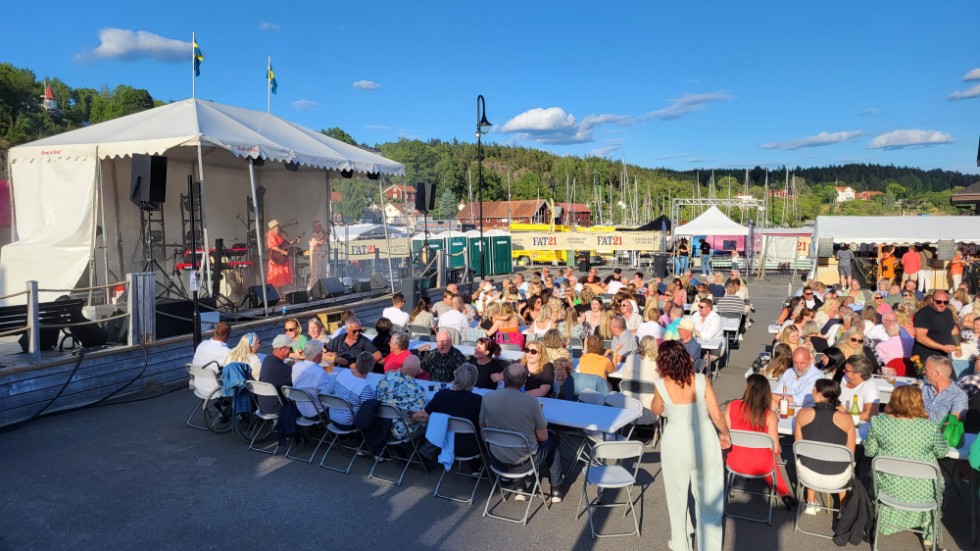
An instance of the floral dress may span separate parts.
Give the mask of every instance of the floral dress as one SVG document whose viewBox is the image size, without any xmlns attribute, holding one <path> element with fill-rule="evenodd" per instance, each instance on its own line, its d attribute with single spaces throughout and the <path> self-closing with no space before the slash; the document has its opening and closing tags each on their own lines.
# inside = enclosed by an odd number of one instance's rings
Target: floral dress
<svg viewBox="0 0 980 551">
<path fill-rule="evenodd" d="M 866 457 L 873 457 L 878 455 L 904 458 L 937 464 L 937 458 L 945 457 L 949 449 L 936 424 L 924 418 L 898 418 L 885 415 L 872 417 L 868 437 L 864 443 Z M 898 499 L 912 502 L 934 500 L 936 490 L 932 482 L 881 474 L 876 477 L 879 490 Z M 925 529 L 927 539 L 934 539 L 933 524 L 929 513 L 899 511 L 882 504 L 878 523 L 880 533 L 886 535 L 909 529 Z M 938 494 L 941 498 L 943 491 L 943 480 L 940 476 Z"/>
</svg>

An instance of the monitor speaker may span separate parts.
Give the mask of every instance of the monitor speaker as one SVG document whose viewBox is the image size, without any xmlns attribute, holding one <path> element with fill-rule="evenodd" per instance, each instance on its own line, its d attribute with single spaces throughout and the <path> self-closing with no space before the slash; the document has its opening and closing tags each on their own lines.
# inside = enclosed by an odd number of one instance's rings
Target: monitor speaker
<svg viewBox="0 0 980 551">
<path fill-rule="evenodd" d="M 319 300 L 339 296 L 346 294 L 347 289 L 339 279 L 334 277 L 320 278 L 310 291 L 309 295 L 311 300 Z"/>
<path fill-rule="evenodd" d="M 130 199 L 135 204 L 142 207 L 151 206 L 158 208 L 166 199 L 167 157 L 138 154 L 133 154 L 132 161 Z"/>
<path fill-rule="evenodd" d="M 386 288 L 388 284 L 384 276 L 380 273 L 375 272 L 372 276 L 370 282 L 370 288 L 374 290 Z"/>
<path fill-rule="evenodd" d="M 436 196 L 436 185 L 431 183 L 421 183 L 416 185 L 415 206 L 416 210 L 425 213 L 429 213 L 435 210 Z"/>
<path fill-rule="evenodd" d="M 285 298 L 287 302 L 292 305 L 299 304 L 303 304 L 309 302 L 309 295 L 307 291 L 293 291 L 295 292 L 286 293 Z"/>
<path fill-rule="evenodd" d="M 257 308 L 263 305 L 262 285 L 254 285 L 249 288 L 249 290 L 246 301 L 248 302 L 251 307 Z M 280 300 L 279 294 L 274 286 L 270 284 L 265 285 L 267 299 L 270 306 L 277 304 Z"/>
</svg>

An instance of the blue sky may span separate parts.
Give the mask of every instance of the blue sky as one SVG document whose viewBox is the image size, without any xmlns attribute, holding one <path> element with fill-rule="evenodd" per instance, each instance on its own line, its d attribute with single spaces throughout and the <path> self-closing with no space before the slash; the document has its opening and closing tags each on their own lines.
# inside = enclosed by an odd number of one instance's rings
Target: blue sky
<svg viewBox="0 0 980 551">
<path fill-rule="evenodd" d="M 191 96 L 190 36 L 195 31 L 206 59 L 196 83 L 198 97 L 260 110 L 266 109 L 265 64 L 271 54 L 280 90 L 272 99 L 273 113 L 315 129 L 338 126 L 369 145 L 403 137 L 474 140 L 477 95 L 483 93 L 493 128 L 488 141 L 542 148 L 561 154 L 601 155 L 642 165 L 686 170 L 703 167 L 812 166 L 852 162 L 869 162 L 975 172 L 980 122 L 980 2 L 837 1 L 811 2 L 468 2 L 176 2 L 162 4 L 103 2 L 86 7 L 76 2 L 45 2 L 43 25 L 36 5 L 22 2 L 6 7 L 7 21 L 33 22 L 6 26 L 0 36 L 0 60 L 34 70 L 38 77 L 56 76 L 75 87 L 125 84 L 148 89 L 157 100 L 178 100 Z"/>
</svg>

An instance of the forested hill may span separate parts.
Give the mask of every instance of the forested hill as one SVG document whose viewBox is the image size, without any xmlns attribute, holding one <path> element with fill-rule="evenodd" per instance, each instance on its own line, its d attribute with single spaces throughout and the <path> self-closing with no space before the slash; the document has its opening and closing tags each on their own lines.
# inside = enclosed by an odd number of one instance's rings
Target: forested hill
<svg viewBox="0 0 980 551">
<path fill-rule="evenodd" d="M 638 166 L 604 158 L 563 156 L 533 148 L 488 144 L 484 146 L 484 200 L 541 198 L 586 203 L 595 211 L 602 208 L 618 224 L 630 209 L 637 220 L 657 215 L 669 205 L 668 198 L 695 196 L 694 181 L 699 176 L 701 197 L 708 197 L 713 174 L 716 197 L 734 196 L 745 190 L 746 169 L 713 169 L 709 167 L 686 171 Z M 978 180 L 977 176 L 948 171 L 877 165 L 849 164 L 824 167 L 788 168 L 795 199 L 772 198 L 768 203 L 767 215 L 772 223 L 796 223 L 812 219 L 819 214 L 889 214 L 915 212 L 956 213 L 949 203 L 949 194 Z M 48 113 L 41 105 L 45 83 L 30 70 L 0 62 L 0 154 L 9 147 L 87 125 L 148 109 L 163 104 L 147 91 L 120 84 L 113 89 L 73 88 L 56 78 L 46 78 L 62 112 Z M 440 216 L 453 216 L 457 202 L 476 196 L 478 178 L 476 144 L 456 141 L 403 139 L 374 145 L 383 155 L 407 165 L 406 183 L 432 182 L 438 185 Z M 377 185 L 356 179 L 336 182 L 345 203 L 337 208 L 355 218 L 362 208 L 378 197 Z M 835 205 L 835 185 L 850 186 L 857 191 L 881 191 L 873 201 L 854 201 Z M 761 199 L 765 194 L 766 169 L 748 166 L 748 193 Z M 769 171 L 769 192 L 782 190 L 787 177 L 785 166 Z M 320 132 L 357 145 L 357 139 L 338 127 Z"/>
</svg>

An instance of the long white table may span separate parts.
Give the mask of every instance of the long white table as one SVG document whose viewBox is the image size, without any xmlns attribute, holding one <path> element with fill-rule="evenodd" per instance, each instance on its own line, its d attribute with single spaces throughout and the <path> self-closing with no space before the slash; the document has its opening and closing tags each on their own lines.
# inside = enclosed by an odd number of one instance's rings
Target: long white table
<svg viewBox="0 0 980 551">
<path fill-rule="evenodd" d="M 559 425 L 572 428 L 610 433 L 617 431 L 639 418 L 643 411 L 633 411 L 614 407 L 547 398 L 537 398 L 543 405 L 543 413 L 549 424 Z M 446 383 L 418 380 L 419 384 L 423 386 L 428 402 L 440 389 L 450 387 Z M 383 375 L 371 372 L 366 377 L 369 383 L 376 388 Z M 493 391 L 474 387 L 473 392 L 483 395 Z M 347 368 L 334 368 L 334 375 Z"/>
<path fill-rule="evenodd" d="M 519 361 L 523 356 L 523 352 L 515 350 L 501 350 L 500 359 L 511 361 Z M 435 348 L 437 343 L 426 341 L 411 340 L 409 346 L 409 350 L 416 350 L 425 345 L 430 345 L 431 348 Z M 472 356 L 475 351 L 475 347 L 473 346 L 457 344 L 453 346 L 466 356 Z"/>
</svg>

